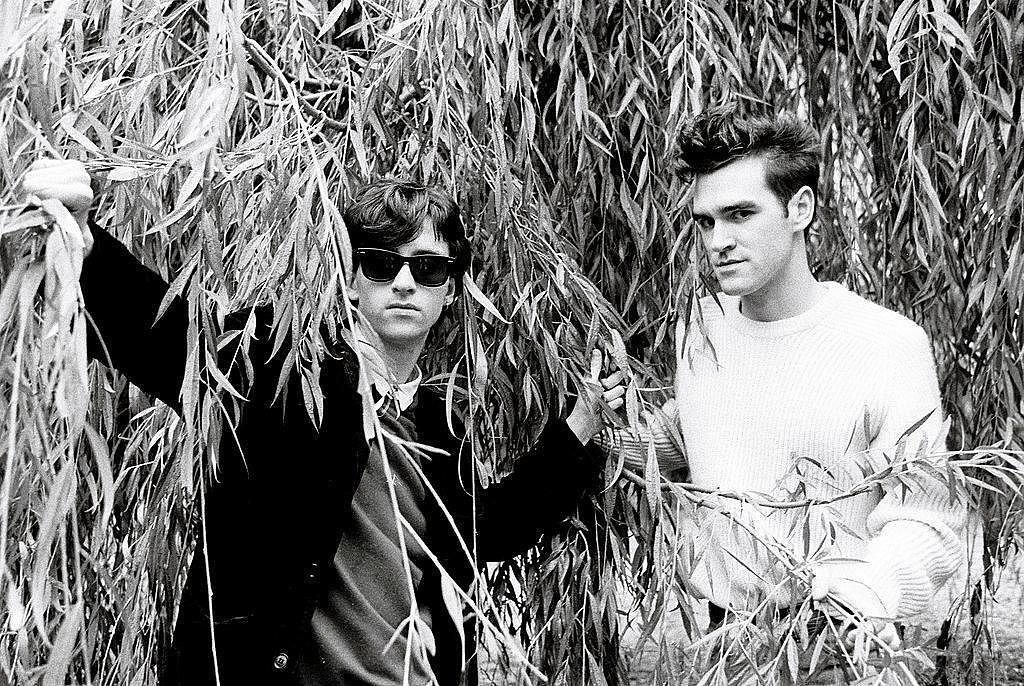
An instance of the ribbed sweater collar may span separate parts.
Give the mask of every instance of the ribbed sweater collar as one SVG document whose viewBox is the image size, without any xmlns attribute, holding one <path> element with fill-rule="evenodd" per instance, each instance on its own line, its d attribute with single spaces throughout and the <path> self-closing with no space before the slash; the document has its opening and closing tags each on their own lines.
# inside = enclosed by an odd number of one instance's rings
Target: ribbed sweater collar
<svg viewBox="0 0 1024 686">
<path fill-rule="evenodd" d="M 720 299 L 728 325 L 737 332 L 756 338 L 779 338 L 814 327 L 835 309 L 836 303 L 846 289 L 843 285 L 835 282 L 822 282 L 819 296 L 816 303 L 809 309 L 795 316 L 773 321 L 755 321 L 743 315 L 739 310 L 740 297 L 720 295 Z"/>
</svg>

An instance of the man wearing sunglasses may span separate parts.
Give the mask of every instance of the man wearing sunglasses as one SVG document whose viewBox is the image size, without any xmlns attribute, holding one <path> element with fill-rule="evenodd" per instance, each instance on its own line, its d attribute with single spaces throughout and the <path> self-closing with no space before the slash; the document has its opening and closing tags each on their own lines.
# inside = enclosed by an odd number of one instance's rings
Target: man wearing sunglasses
<svg viewBox="0 0 1024 686">
<path fill-rule="evenodd" d="M 615 410 L 623 403 L 620 371 L 599 381 L 600 357 L 595 357 L 591 379 L 580 381 L 581 399 L 566 419 L 552 418 L 512 474 L 484 490 L 477 484 L 458 420 L 452 433 L 443 397 L 419 386 L 423 375 L 417 364 L 429 332 L 458 293 L 471 250 L 455 203 L 447 193 L 435 188 L 388 181 L 368 185 L 356 193 L 345 217 L 354 249 L 355 269 L 345 289 L 360 314 L 356 332 L 339 332 L 325 359 L 320 379 L 325 398 L 320 428 L 310 423 L 296 373 L 281 396 L 275 392 L 286 351 L 275 350 L 268 311 L 257 307 L 228 317 L 226 328 L 256 325 L 249 351 L 253 368 L 237 365 L 225 371 L 247 399 L 234 436 L 221 443 L 219 480 L 207 487 L 204 537 L 190 566 L 162 684 L 302 684 L 476 684 L 474 625 L 460 622 L 459 591 L 469 592 L 477 563 L 519 555 L 564 519 L 598 478 L 604 458 L 584 447 L 600 428 L 596 407 L 603 401 Z M 134 384 L 180 411 L 187 328 L 187 304 L 175 297 L 159 320 L 156 315 L 169 286 L 95 223 L 84 230 L 88 250 L 81 281 L 86 307 L 97 328 L 90 338 L 90 353 L 125 373 Z M 88 174 L 78 162 L 36 162 L 25 177 L 24 190 L 41 199 L 58 198 L 75 213 L 82 227 L 92 200 Z M 381 433 L 369 446 L 363 438 L 359 361 L 346 336 L 360 349 L 371 381 Z M 410 623 L 418 636 L 406 645 Z"/>
<path fill-rule="evenodd" d="M 361 248 L 354 253 L 363 268 L 364 275 L 370 280 L 385 283 L 393 281 L 407 263 L 410 268 L 410 273 L 418 285 L 429 287 L 444 286 L 448 282 L 455 259 L 451 257 L 429 253 L 416 254 L 409 256 L 390 250 L 378 248 Z"/>
</svg>

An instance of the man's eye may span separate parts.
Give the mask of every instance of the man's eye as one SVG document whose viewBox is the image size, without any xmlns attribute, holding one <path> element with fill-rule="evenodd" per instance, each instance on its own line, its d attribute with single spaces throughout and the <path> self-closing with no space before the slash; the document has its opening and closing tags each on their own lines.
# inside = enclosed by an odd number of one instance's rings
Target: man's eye
<svg viewBox="0 0 1024 686">
<path fill-rule="evenodd" d="M 737 210 L 731 213 L 731 219 L 735 222 L 740 222 L 746 220 L 754 213 L 750 210 Z"/>
<path fill-rule="evenodd" d="M 712 229 L 714 224 L 712 220 L 705 218 L 697 218 L 696 221 L 698 228 L 702 231 L 707 231 Z"/>
</svg>

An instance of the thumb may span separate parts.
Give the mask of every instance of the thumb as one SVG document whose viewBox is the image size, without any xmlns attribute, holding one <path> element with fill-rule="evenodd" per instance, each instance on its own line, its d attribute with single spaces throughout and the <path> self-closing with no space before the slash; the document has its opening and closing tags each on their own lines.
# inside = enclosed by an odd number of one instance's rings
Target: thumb
<svg viewBox="0 0 1024 686">
<path fill-rule="evenodd" d="M 811 589 L 811 596 L 812 600 L 820 602 L 825 600 L 831 590 L 832 580 L 832 576 L 827 566 L 823 565 L 817 565 L 812 572 Z"/>
<path fill-rule="evenodd" d="M 79 225 L 82 235 L 84 243 L 84 250 L 86 256 L 90 253 L 95 242 L 95 240 L 88 221 L 88 211 L 77 213 L 74 216 Z"/>
</svg>

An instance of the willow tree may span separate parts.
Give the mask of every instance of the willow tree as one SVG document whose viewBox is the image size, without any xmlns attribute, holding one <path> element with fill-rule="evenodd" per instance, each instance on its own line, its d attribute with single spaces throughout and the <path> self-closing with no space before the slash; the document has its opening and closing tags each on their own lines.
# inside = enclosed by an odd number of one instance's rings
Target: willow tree
<svg viewBox="0 0 1024 686">
<path fill-rule="evenodd" d="M 346 316 L 342 285 L 351 263 L 340 209 L 353 185 L 373 176 L 404 175 L 441 184 L 456 193 L 473 229 L 477 260 L 462 314 L 434 340 L 431 369 L 473 428 L 473 446 L 483 474 L 498 477 L 550 412 L 558 411 L 596 341 L 632 370 L 625 422 L 635 427 L 642 408 L 662 400 L 674 363 L 676 324 L 711 284 L 685 210 L 687 190 L 673 170 L 673 143 L 685 116 L 719 102 L 798 113 L 822 132 L 825 169 L 813 257 L 816 271 L 920 322 L 935 343 L 953 447 L 1019 450 L 1023 447 L 1021 169 L 1022 6 L 1010 0 L 826 2 L 539 2 L 239 0 L 121 2 L 9 0 L 0 7 L 0 175 L 6 207 L 0 307 L 4 451 L 0 512 L 2 674 L 17 682 L 63 683 L 68 673 L 85 683 L 152 683 L 194 537 L 230 394 L 210 368 L 226 312 L 260 301 L 274 305 L 276 335 L 292 349 L 310 411 L 317 405 L 321 322 Z M 488 612 L 522 637 L 532 664 L 571 683 L 615 682 L 625 671 L 615 631 L 621 610 L 637 616 L 648 633 L 685 593 L 686 565 L 673 548 L 672 525 L 691 492 L 662 483 L 655 466 L 634 470 L 611 461 L 604 490 L 553 538 L 522 559 L 489 573 L 498 604 Z M 117 374 L 84 361 L 85 316 L 75 286 L 82 253 L 66 217 L 53 205 L 25 212 L 15 190 L 26 165 L 43 154 L 83 159 L 100 183 L 97 219 L 188 300 L 191 324 L 182 417 L 142 395 Z M 1022 533 L 1013 454 L 984 452 L 960 456 L 985 523 L 985 566 L 1002 564 Z M 972 610 L 978 637 L 985 628 L 980 587 Z M 617 582 L 637 599 L 619 609 Z"/>
</svg>

